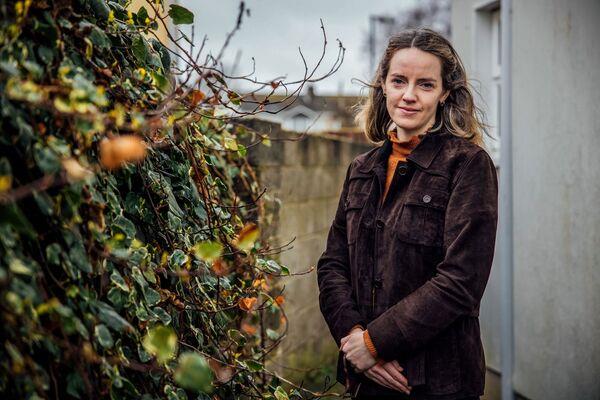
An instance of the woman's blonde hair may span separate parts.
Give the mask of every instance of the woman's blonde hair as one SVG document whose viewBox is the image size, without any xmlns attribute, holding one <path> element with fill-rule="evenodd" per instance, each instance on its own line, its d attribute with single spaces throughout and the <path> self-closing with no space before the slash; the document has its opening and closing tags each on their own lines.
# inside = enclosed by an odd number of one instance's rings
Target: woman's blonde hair
<svg viewBox="0 0 600 400">
<path fill-rule="evenodd" d="M 440 34 L 430 29 L 423 28 L 405 30 L 391 37 L 380 61 L 374 78 L 371 84 L 369 94 L 365 101 L 359 105 L 356 120 L 362 127 L 368 139 L 377 143 L 386 139 L 388 127 L 392 121 L 388 113 L 382 87 L 388 73 L 391 60 L 396 51 L 406 48 L 416 48 L 434 55 L 440 59 L 442 66 L 441 72 L 444 90 L 451 91 L 442 106 L 438 105 L 434 125 L 429 131 L 436 131 L 443 128 L 452 134 L 466 139 L 483 147 L 483 135 L 488 133 L 488 126 L 483 122 L 484 114 L 474 103 L 471 86 L 467 80 L 465 69 L 458 55 L 449 41 Z"/>
</svg>

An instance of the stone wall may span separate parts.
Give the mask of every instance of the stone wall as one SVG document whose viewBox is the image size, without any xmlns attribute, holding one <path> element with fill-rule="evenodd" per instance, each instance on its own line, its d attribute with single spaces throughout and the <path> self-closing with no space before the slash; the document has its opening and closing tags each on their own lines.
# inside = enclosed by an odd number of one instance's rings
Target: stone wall
<svg viewBox="0 0 600 400">
<path fill-rule="evenodd" d="M 271 147 L 260 145 L 249 149 L 250 162 L 255 166 L 261 186 L 267 188 L 267 195 L 278 199 L 278 205 L 268 200 L 273 212 L 268 233 L 273 238 L 272 243 L 284 244 L 292 240 L 291 249 L 279 254 L 279 261 L 290 268 L 290 272 L 303 272 L 315 267 L 310 273 L 282 279 L 285 286 L 285 309 L 290 325 L 288 336 L 277 351 L 277 362 L 296 368 L 315 368 L 324 363 L 332 367 L 337 353 L 335 345 L 319 310 L 316 271 L 316 263 L 325 247 L 327 234 L 337 207 L 347 168 L 355 156 L 372 148 L 369 144 L 335 136 L 310 134 L 302 137 L 298 133 L 282 131 L 280 125 L 252 119 L 248 124 L 258 132 L 270 133 Z"/>
</svg>

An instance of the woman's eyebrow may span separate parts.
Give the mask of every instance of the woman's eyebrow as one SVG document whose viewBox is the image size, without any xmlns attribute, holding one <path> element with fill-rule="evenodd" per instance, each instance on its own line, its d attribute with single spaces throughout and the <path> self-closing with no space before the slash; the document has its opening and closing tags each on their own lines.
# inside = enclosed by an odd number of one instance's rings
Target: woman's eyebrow
<svg viewBox="0 0 600 400">
<path fill-rule="evenodd" d="M 417 79 L 417 82 L 436 82 L 438 81 L 434 78 L 426 77 L 425 78 L 421 78 Z M 390 74 L 394 77 L 398 77 L 400 78 L 407 79 L 404 75 L 396 73 L 395 73 Z"/>
</svg>

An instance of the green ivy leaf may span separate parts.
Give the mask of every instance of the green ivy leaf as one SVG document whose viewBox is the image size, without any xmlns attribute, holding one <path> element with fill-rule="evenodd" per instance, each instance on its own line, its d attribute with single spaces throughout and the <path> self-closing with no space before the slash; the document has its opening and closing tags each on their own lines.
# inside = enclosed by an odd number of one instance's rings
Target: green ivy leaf
<svg viewBox="0 0 600 400">
<path fill-rule="evenodd" d="M 131 275 L 138 285 L 143 289 L 145 289 L 148 285 L 147 281 L 145 279 L 141 271 L 138 267 L 133 267 L 131 271 Z"/>
<path fill-rule="evenodd" d="M 137 13 L 137 18 L 140 24 L 144 24 L 145 23 L 145 19 L 148 18 L 148 13 L 145 7 L 141 6 L 143 7 L 140 7 Z"/>
<path fill-rule="evenodd" d="M 37 143 L 34 147 L 34 156 L 36 160 L 38 166 L 44 173 L 49 174 L 53 174 L 61 170 L 62 166 L 58 155 L 48 147 L 42 147 L 41 143 Z"/>
<path fill-rule="evenodd" d="M 267 327 L 266 333 L 268 338 L 274 341 L 278 340 L 280 337 L 280 336 L 275 330 L 268 328 Z"/>
<path fill-rule="evenodd" d="M 94 331 L 94 335 L 102 347 L 109 349 L 113 347 L 114 343 L 112 336 L 110 332 L 104 324 L 100 324 L 95 327 Z"/>
<path fill-rule="evenodd" d="M 98 301 L 96 304 L 98 309 L 98 317 L 108 326 L 116 331 L 122 332 L 123 331 L 135 331 L 132 325 L 114 310 L 114 308 L 107 304 L 103 302 Z"/>
<path fill-rule="evenodd" d="M 171 320 L 171 316 L 162 308 L 157 306 L 152 309 L 152 311 L 156 317 L 158 317 L 162 323 L 166 325 L 170 324 Z"/>
<path fill-rule="evenodd" d="M 132 51 L 134 55 L 140 63 L 145 64 L 149 52 L 147 43 L 145 39 L 140 35 L 134 38 L 132 42 Z"/>
<path fill-rule="evenodd" d="M 166 326 L 159 325 L 149 330 L 142 343 L 145 350 L 156 357 L 158 362 L 165 363 L 174 358 L 178 347 L 178 338 L 173 328 Z"/>
<path fill-rule="evenodd" d="M 288 394 L 286 392 L 281 386 L 278 386 L 275 391 L 274 394 L 275 398 L 278 400 L 289 400 Z"/>
<path fill-rule="evenodd" d="M 110 49 L 111 45 L 110 39 L 108 37 L 104 32 L 97 27 L 94 27 L 90 33 L 89 38 L 93 45 L 97 48 L 102 50 L 106 50 Z"/>
<path fill-rule="evenodd" d="M 254 360 L 246 360 L 245 363 L 246 367 L 251 371 L 257 372 L 262 371 L 263 367 L 263 366 L 261 363 Z"/>
<path fill-rule="evenodd" d="M 134 224 L 128 219 L 121 215 L 120 215 L 113 221 L 113 227 L 117 228 L 121 232 L 126 235 L 127 239 L 132 239 L 135 237 L 136 229 Z"/>
<path fill-rule="evenodd" d="M 137 351 L 138 349 L 138 354 L 140 361 L 145 363 L 151 360 L 152 356 L 144 349 L 143 345 L 139 344 L 138 343 Z"/>
<path fill-rule="evenodd" d="M 112 282 L 120 289 L 126 292 L 129 292 L 129 288 L 125 281 L 119 272 L 115 269 L 112 273 L 110 277 L 111 281 Z"/>
<path fill-rule="evenodd" d="M 210 393 L 212 390 L 212 386 L 213 374 L 208 363 L 204 357 L 199 354 L 190 352 L 185 352 L 178 358 L 178 366 L 174 374 L 174 378 L 178 385 L 186 389 L 198 392 Z"/>
<path fill-rule="evenodd" d="M 66 378 L 67 382 L 66 390 L 69 395 L 75 398 L 80 399 L 84 396 L 85 390 L 85 384 L 79 373 L 75 372 L 71 372 Z"/>
<path fill-rule="evenodd" d="M 16 274 L 27 275 L 32 275 L 33 273 L 32 269 L 28 266 L 20 259 L 16 257 L 11 259 L 9 263 L 9 267 L 10 271 Z"/>
<path fill-rule="evenodd" d="M 175 25 L 188 24 L 193 24 L 194 16 L 192 12 L 185 8 L 176 4 L 171 4 L 168 13 L 172 20 Z"/>
<path fill-rule="evenodd" d="M 149 306 L 152 306 L 158 304 L 161 300 L 160 293 L 155 290 L 149 287 L 144 289 L 144 297 Z"/>
<path fill-rule="evenodd" d="M 74 265 L 84 272 L 89 273 L 93 271 L 86 252 L 81 241 L 76 241 L 77 239 L 74 234 L 74 241 L 69 243 L 70 248 L 69 251 L 69 258 Z"/>
<path fill-rule="evenodd" d="M 110 10 L 105 1 L 103 0 L 90 0 L 89 3 L 95 15 L 97 15 L 100 19 L 104 20 L 108 19 L 109 14 Z"/>
<path fill-rule="evenodd" d="M 171 267 L 180 267 L 184 265 L 188 260 L 189 259 L 187 255 L 181 250 L 177 248 L 172 254 L 169 259 L 169 263 Z"/>
<path fill-rule="evenodd" d="M 274 274 L 278 274 L 281 272 L 281 268 L 279 264 L 275 261 L 273 260 L 269 260 L 265 262 L 266 270 L 270 273 Z"/>
</svg>

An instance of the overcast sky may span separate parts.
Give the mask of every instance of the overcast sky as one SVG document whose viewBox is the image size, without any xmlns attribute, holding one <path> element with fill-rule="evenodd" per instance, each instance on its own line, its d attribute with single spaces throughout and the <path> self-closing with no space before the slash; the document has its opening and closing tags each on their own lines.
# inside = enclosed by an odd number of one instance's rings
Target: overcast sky
<svg viewBox="0 0 600 400">
<path fill-rule="evenodd" d="M 250 10 L 250 17 L 245 17 L 240 31 L 234 36 L 223 59 L 226 64 L 232 64 L 237 52 L 242 51 L 236 74 L 246 74 L 252 71 L 252 56 L 256 61 L 256 79 L 269 80 L 278 76 L 287 75 L 287 80 L 296 80 L 301 78 L 304 70 L 298 50 L 300 46 L 310 68 L 316 64 L 323 44 L 319 18 L 323 19 L 328 41 L 326 57 L 318 72 L 325 73 L 333 64 L 338 50 L 336 38 L 341 40 L 346 50 L 343 64 L 334 75 L 318 83 L 316 89 L 319 94 L 332 94 L 341 92 L 345 94 L 359 94 L 360 84 L 351 82 L 352 78 L 370 80 L 368 53 L 365 47 L 369 26 L 369 14 L 395 16 L 405 7 L 415 2 L 410 0 L 247 0 L 246 5 Z M 200 42 L 205 33 L 208 37 L 207 47 L 215 56 L 221 47 L 227 34 L 235 25 L 239 4 L 239 0 L 180 0 L 179 3 L 192 11 L 195 15 L 196 42 Z"/>
</svg>

